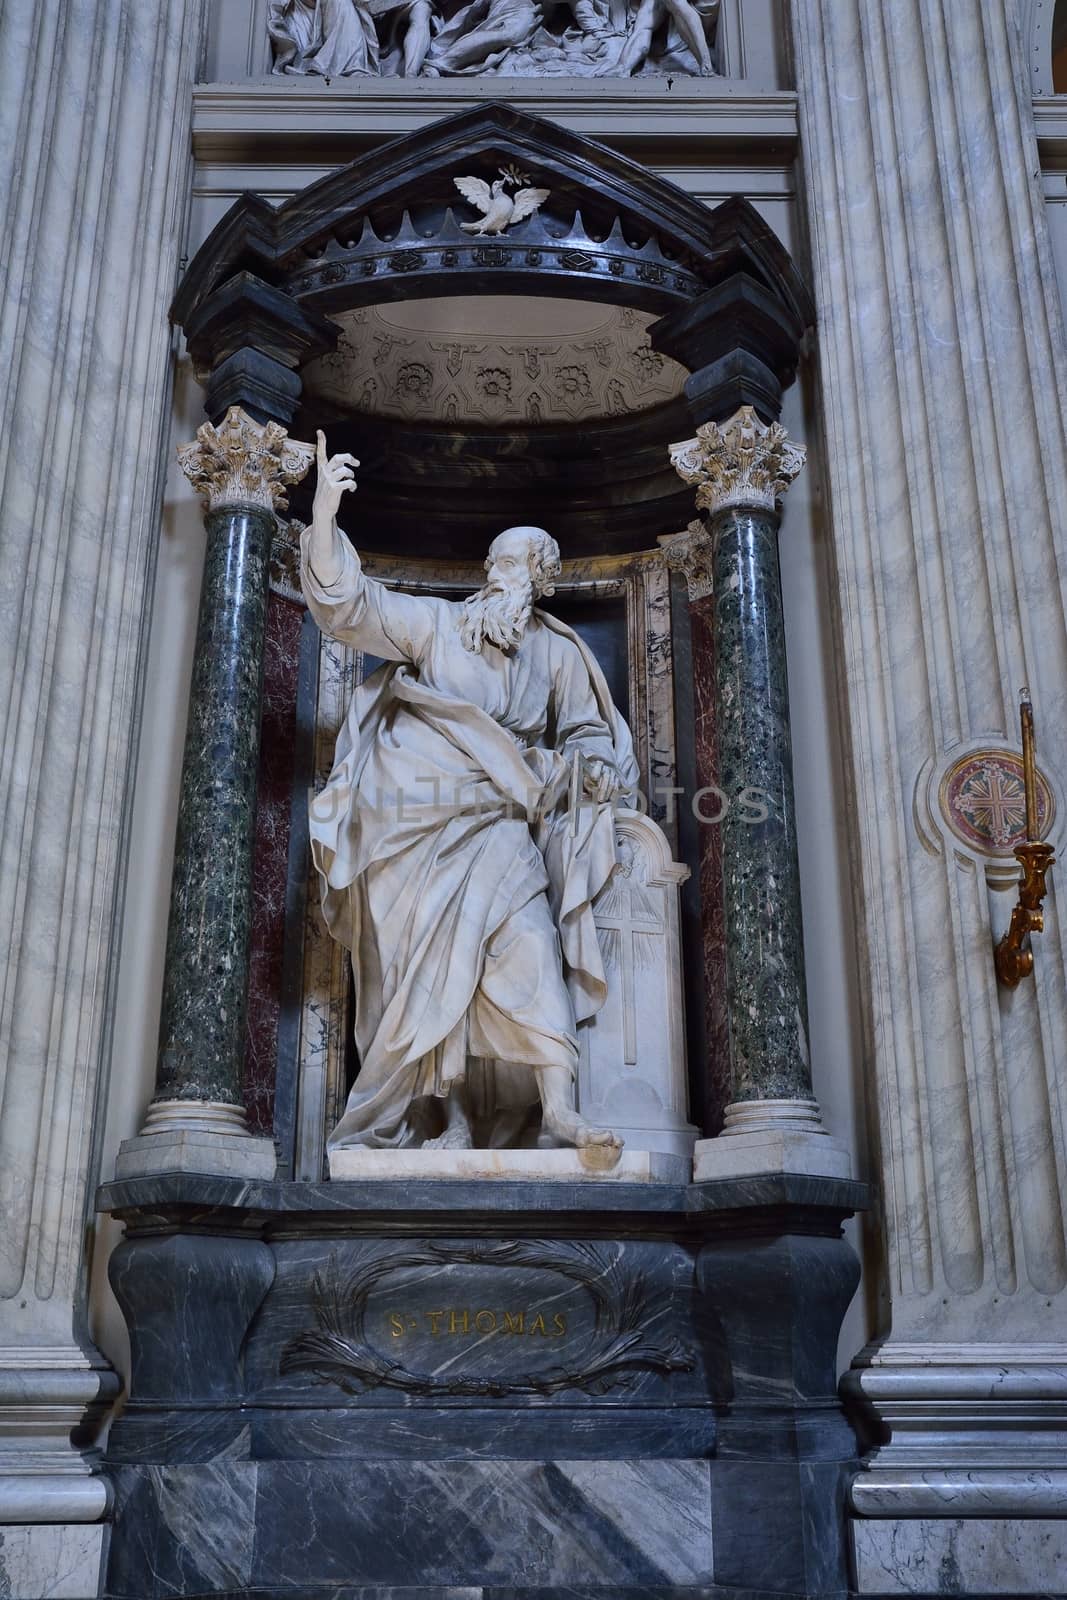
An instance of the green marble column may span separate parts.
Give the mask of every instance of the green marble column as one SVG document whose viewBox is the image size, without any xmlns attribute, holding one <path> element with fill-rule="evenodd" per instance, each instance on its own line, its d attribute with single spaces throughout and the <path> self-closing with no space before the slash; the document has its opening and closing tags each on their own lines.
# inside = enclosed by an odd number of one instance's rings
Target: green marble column
<svg viewBox="0 0 1067 1600">
<path fill-rule="evenodd" d="M 715 721 L 718 781 L 726 799 L 719 819 L 729 1047 L 729 1095 L 723 1136 L 697 1146 L 697 1177 L 780 1169 L 847 1175 L 847 1153 L 825 1134 L 812 1090 L 779 551 L 777 502 L 803 467 L 804 453 L 778 424 L 764 425 L 751 407 L 743 407 L 727 424 L 702 424 L 695 438 L 671 451 L 674 467 L 696 490 L 697 507 L 707 515 L 707 525 L 692 524 L 672 556 L 702 574 L 712 596 Z"/>
<path fill-rule="evenodd" d="M 812 1098 L 784 633 L 777 538 L 779 521 L 774 510 L 738 507 L 718 511 L 708 527 L 713 553 L 716 719 L 720 786 L 730 801 L 721 822 L 732 1100 Z"/>
<path fill-rule="evenodd" d="M 258 424 L 235 406 L 217 428 L 205 423 L 193 443 L 179 449 L 180 465 L 205 503 L 207 540 L 182 773 L 164 977 L 156 1092 L 140 1136 L 122 1146 L 118 1174 L 177 1169 L 272 1176 L 274 1168 L 273 1142 L 248 1136 L 241 1093 L 252 903 L 252 867 L 269 566 L 276 510 L 285 508 L 285 486 L 303 478 L 313 456 L 312 447 L 290 441 L 278 423 Z"/>
<path fill-rule="evenodd" d="M 231 505 L 207 512 L 207 545 L 184 752 L 165 967 L 156 1099 L 199 1100 L 241 1105 L 240 1064 L 243 1050 L 252 901 L 251 872 L 268 576 L 274 517 L 267 508 Z"/>
</svg>

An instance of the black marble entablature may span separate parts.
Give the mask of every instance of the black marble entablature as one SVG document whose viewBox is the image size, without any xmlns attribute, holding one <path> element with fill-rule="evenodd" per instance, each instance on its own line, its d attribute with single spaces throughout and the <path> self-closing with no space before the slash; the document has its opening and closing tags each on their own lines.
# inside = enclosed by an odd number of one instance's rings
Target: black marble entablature
<svg viewBox="0 0 1067 1600">
<path fill-rule="evenodd" d="M 474 1217 L 480 1226 L 500 1217 L 512 1233 L 527 1226 L 535 1233 L 574 1217 L 585 1228 L 599 1216 L 613 1232 L 628 1218 L 643 1228 L 656 1218 L 670 1231 L 732 1230 L 743 1217 L 746 1228 L 758 1224 L 761 1215 L 769 1228 L 804 1222 L 804 1213 L 814 1212 L 823 1228 L 870 1207 L 871 1187 L 853 1180 L 783 1173 L 715 1180 L 698 1184 L 546 1183 L 518 1180 L 376 1180 L 305 1183 L 174 1173 L 119 1180 L 99 1187 L 96 1208 L 134 1226 L 141 1219 L 241 1216 L 246 1227 L 337 1221 L 350 1226 L 365 1219 L 373 1226 L 443 1218 L 455 1225 Z"/>
</svg>

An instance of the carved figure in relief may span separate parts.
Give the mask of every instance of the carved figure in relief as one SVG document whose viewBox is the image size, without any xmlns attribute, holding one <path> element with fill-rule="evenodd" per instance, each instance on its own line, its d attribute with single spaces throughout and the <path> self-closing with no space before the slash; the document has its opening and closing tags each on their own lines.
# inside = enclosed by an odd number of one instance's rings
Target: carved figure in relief
<svg viewBox="0 0 1067 1600">
<path fill-rule="evenodd" d="M 370 14 L 374 17 L 378 32 L 380 49 L 380 70 L 383 76 L 418 77 L 423 71 L 438 15 L 434 0 L 365 0 Z"/>
<path fill-rule="evenodd" d="M 541 13 L 537 0 L 468 0 L 442 27 L 432 42 L 424 69 L 425 75 L 447 75 L 477 73 L 490 70 L 506 57 L 509 51 L 527 42 L 540 23 Z"/>
<path fill-rule="evenodd" d="M 410 78 L 464 75 L 541 76 L 627 76 L 642 74 L 714 75 L 713 46 L 722 0 L 465 0 L 457 5 L 455 0 L 269 0 L 268 24 L 274 47 L 275 73 L 333 75 L 377 74 Z"/>
<path fill-rule="evenodd" d="M 379 71 L 379 51 L 377 31 L 369 10 L 357 0 L 269 0 L 268 26 L 274 49 L 273 71 L 278 74 L 313 75 L 327 77 L 351 75 L 376 75 Z"/>
<path fill-rule="evenodd" d="M 335 520 L 342 497 L 356 487 L 351 455 L 327 456 L 321 432 L 313 520 L 302 536 L 302 580 L 310 610 L 325 633 L 386 660 L 354 694 L 329 783 L 311 805 L 310 832 L 328 926 L 352 954 L 360 1071 L 330 1145 L 502 1147 L 538 1138 L 545 1144 L 620 1147 L 618 1135 L 590 1124 L 576 1112 L 577 1026 L 597 1014 L 608 996 L 592 906 L 616 864 L 613 801 L 635 789 L 638 775 L 629 730 L 613 705 L 600 667 L 576 634 L 534 603 L 552 591 L 561 566 L 556 542 L 541 528 L 512 527 L 493 540 L 486 563 L 487 583 L 464 602 L 399 593 L 368 577 Z M 576 784 L 586 804 L 574 806 Z"/>
<path fill-rule="evenodd" d="M 457 10 L 435 39 L 427 60 L 427 68 L 446 76 L 496 72 L 512 75 L 541 75 L 545 70 L 567 71 L 570 59 L 581 55 L 581 39 L 598 40 L 607 27 L 607 0 L 543 0 L 471 0 Z M 568 14 L 575 24 L 571 30 L 545 27 L 547 12 Z"/>
<path fill-rule="evenodd" d="M 626 40 L 616 64 L 601 70 L 601 75 L 632 76 L 648 64 L 652 56 L 654 36 L 664 23 L 668 24 L 666 44 L 658 59 L 659 70 L 674 70 L 692 75 L 715 76 L 710 41 L 714 36 L 720 8 L 720 0 L 640 0 L 626 31 Z"/>
</svg>

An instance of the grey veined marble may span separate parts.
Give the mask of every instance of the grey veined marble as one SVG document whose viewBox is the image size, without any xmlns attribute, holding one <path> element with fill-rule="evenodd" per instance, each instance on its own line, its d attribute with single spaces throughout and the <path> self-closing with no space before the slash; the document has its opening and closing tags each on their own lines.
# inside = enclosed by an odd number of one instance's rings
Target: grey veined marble
<svg viewBox="0 0 1067 1600">
<path fill-rule="evenodd" d="M 879 1594 L 1046 1596 L 1059 1595 L 1067 1588 L 1067 1523 L 1062 1520 L 997 1518 L 968 1520 L 956 1519 L 857 1520 L 852 1526 L 858 1594 Z"/>
</svg>

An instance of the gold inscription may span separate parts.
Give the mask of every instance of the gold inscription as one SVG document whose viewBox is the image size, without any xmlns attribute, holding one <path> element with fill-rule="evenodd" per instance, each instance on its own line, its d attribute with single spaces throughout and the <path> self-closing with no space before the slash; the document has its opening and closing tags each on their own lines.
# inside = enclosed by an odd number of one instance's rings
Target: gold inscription
<svg viewBox="0 0 1067 1600">
<path fill-rule="evenodd" d="M 397 1340 L 413 1333 L 429 1333 L 432 1337 L 493 1336 L 561 1337 L 567 1334 L 566 1317 L 560 1313 L 447 1307 L 407 1315 L 394 1311 L 386 1314 L 390 1337 Z"/>
</svg>

